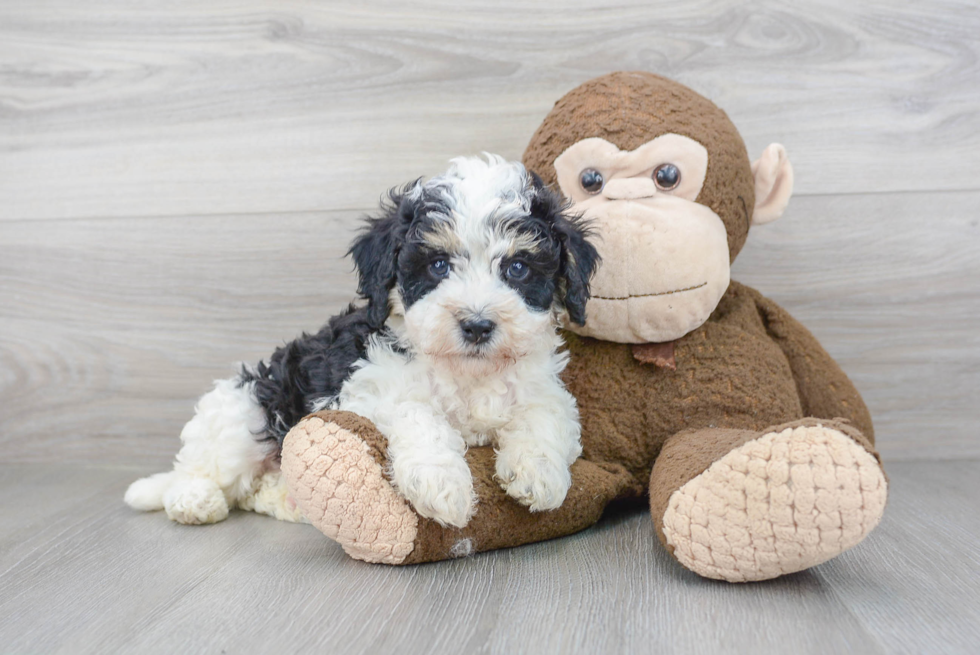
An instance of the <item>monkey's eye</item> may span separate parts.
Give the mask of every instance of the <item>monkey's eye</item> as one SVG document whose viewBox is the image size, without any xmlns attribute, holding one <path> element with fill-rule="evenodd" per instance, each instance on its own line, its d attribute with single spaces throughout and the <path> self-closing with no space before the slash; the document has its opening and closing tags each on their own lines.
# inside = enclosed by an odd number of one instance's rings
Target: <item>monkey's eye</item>
<svg viewBox="0 0 980 655">
<path fill-rule="evenodd" d="M 515 260 L 510 263 L 505 273 L 508 279 L 518 281 L 526 279 L 530 271 L 529 267 L 523 262 Z"/>
<path fill-rule="evenodd" d="M 446 259 L 438 259 L 429 264 L 429 272 L 434 276 L 438 278 L 443 278 L 447 276 L 451 270 L 451 266 Z"/>
<path fill-rule="evenodd" d="M 594 195 L 600 192 L 604 185 L 604 178 L 597 170 L 589 168 L 581 172 L 580 179 L 580 183 L 583 189 L 590 194 Z"/>
<path fill-rule="evenodd" d="M 679 169 L 673 164 L 668 163 L 658 166 L 653 173 L 653 178 L 658 188 L 665 191 L 674 189 L 679 184 L 681 177 Z"/>
</svg>

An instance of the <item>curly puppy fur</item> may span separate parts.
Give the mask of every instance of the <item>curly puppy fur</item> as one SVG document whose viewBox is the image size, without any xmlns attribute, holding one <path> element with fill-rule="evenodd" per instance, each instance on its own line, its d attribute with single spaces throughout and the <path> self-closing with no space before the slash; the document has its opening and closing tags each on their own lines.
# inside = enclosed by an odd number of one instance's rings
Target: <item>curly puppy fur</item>
<svg viewBox="0 0 980 655">
<path fill-rule="evenodd" d="M 444 175 L 391 191 L 379 217 L 370 218 L 350 250 L 359 275 L 360 306 L 352 305 L 312 336 L 306 334 L 276 350 L 268 362 L 247 368 L 203 396 L 181 434 L 182 445 L 172 471 L 135 481 L 126 494 L 126 503 L 139 510 L 165 509 L 171 519 L 184 523 L 220 522 L 236 506 L 291 520 L 303 520 L 283 489 L 277 463 L 285 434 L 307 413 L 322 408 L 346 409 L 370 419 L 389 440 L 389 478 L 420 514 L 446 525 L 464 526 L 475 510 L 474 488 L 463 456 L 468 446 L 492 443 L 497 447 L 496 474 L 504 490 L 533 511 L 559 507 L 570 485 L 568 468 L 581 452 L 577 407 L 558 377 L 568 361 L 557 329 L 564 317 L 583 325 L 590 279 L 599 261 L 587 226 L 520 164 L 487 154 L 486 159 L 458 158 Z"/>
</svg>

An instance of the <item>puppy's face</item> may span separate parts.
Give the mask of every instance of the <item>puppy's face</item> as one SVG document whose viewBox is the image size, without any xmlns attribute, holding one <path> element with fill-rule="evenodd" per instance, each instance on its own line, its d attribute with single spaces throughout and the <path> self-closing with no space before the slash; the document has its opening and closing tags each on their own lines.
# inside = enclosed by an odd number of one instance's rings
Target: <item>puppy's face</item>
<svg viewBox="0 0 980 655">
<path fill-rule="evenodd" d="M 403 314 L 406 334 L 413 345 L 430 357 L 455 357 L 512 360 L 526 354 L 552 332 L 554 301 L 560 257 L 560 248 L 539 223 L 526 217 L 502 216 L 496 212 L 461 211 L 447 207 L 430 207 L 410 231 L 397 259 L 397 280 L 392 306 L 395 314 Z"/>
<path fill-rule="evenodd" d="M 580 222 L 563 214 L 559 198 L 533 181 L 522 165 L 491 156 L 487 159 L 457 159 L 446 174 L 393 195 L 387 216 L 369 221 L 369 229 L 355 242 L 352 251 L 361 276 L 360 292 L 369 299 L 371 313 L 382 322 L 390 315 L 403 320 L 401 332 L 415 351 L 442 361 L 492 364 L 496 368 L 512 362 L 538 347 L 552 347 L 555 317 L 564 309 L 575 322 L 584 323 L 584 306 L 588 296 L 588 282 L 599 259 Z"/>
</svg>

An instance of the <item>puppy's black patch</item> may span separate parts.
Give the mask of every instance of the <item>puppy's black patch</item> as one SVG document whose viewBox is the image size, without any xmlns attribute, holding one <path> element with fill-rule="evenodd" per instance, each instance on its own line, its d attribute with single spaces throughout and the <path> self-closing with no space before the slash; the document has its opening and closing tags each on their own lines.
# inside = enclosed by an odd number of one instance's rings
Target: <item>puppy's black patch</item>
<svg viewBox="0 0 980 655">
<path fill-rule="evenodd" d="M 542 244 L 533 252 L 521 251 L 512 256 L 501 261 L 501 278 L 520 295 L 527 306 L 538 311 L 548 311 L 554 303 L 557 285 L 556 274 L 560 261 L 560 253 L 557 242 Z M 513 279 L 506 274 L 510 264 L 515 261 L 519 261 L 525 264 L 529 269 L 526 277 L 522 279 Z"/>
<path fill-rule="evenodd" d="M 398 254 L 396 280 L 406 309 L 437 287 L 444 278 L 436 274 L 430 269 L 433 263 L 441 259 L 449 261 L 451 254 L 442 250 L 434 236 L 437 232 L 446 232 L 445 228 L 438 230 L 435 222 L 424 209 L 416 210 L 416 217 Z"/>
<path fill-rule="evenodd" d="M 585 306 L 590 296 L 590 281 L 600 262 L 599 254 L 589 240 L 594 235 L 589 223 L 577 215 L 568 213 L 568 204 L 555 192 L 544 186 L 539 176 L 531 172 L 534 194 L 531 201 L 530 215 L 521 227 L 543 235 L 538 258 L 538 270 L 549 271 L 555 283 L 551 287 L 554 300 L 566 308 L 571 320 L 579 325 L 584 325 L 586 318 Z M 549 285 L 539 280 L 534 288 L 528 290 L 529 295 L 524 295 L 526 302 L 540 302 L 539 297 Z"/>
<path fill-rule="evenodd" d="M 352 304 L 342 313 L 334 317 L 314 335 L 305 334 L 277 349 L 267 364 L 261 362 L 252 370 L 244 366 L 240 375 L 240 386 L 254 381 L 254 393 L 266 416 L 266 440 L 276 440 L 280 448 L 285 434 L 308 413 L 312 403 L 325 397 L 336 396 L 349 375 L 355 362 L 364 356 L 369 336 L 378 331 L 367 307 L 355 308 Z"/>
<path fill-rule="evenodd" d="M 410 191 L 417 185 L 417 181 L 399 189 L 392 189 L 381 205 L 382 213 L 381 217 L 367 218 L 365 230 L 356 238 L 349 251 L 358 273 L 358 293 L 369 301 L 366 318 L 375 329 L 381 329 L 390 311 L 388 297 L 389 292 L 395 282 L 397 259 L 408 230 L 415 218 L 417 205 L 410 197 Z"/>
<path fill-rule="evenodd" d="M 406 310 L 434 289 L 444 278 L 432 274 L 429 270 L 433 260 L 440 258 L 448 258 L 440 253 L 433 253 L 423 247 L 408 245 L 402 251 L 399 257 L 398 272 L 399 286 Z"/>
</svg>

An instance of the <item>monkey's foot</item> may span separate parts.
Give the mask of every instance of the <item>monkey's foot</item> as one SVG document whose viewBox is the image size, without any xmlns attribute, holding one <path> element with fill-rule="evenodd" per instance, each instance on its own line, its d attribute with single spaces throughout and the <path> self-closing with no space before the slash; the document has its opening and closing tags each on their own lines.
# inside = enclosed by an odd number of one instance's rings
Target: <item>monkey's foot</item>
<svg viewBox="0 0 980 655">
<path fill-rule="evenodd" d="M 419 520 L 407 501 L 394 490 L 383 474 L 383 438 L 368 420 L 346 412 L 322 412 L 304 419 L 291 430 L 284 440 L 281 469 L 291 494 L 302 512 L 316 528 L 341 545 L 352 558 L 374 563 L 402 564 L 414 549 Z"/>
<path fill-rule="evenodd" d="M 583 530 L 597 521 L 610 501 L 637 487 L 635 479 L 625 471 L 612 472 L 580 458 L 571 468 L 572 484 L 560 508 L 544 512 L 531 512 L 508 495 L 495 480 L 495 455 L 492 447 L 472 447 L 466 454 L 480 508 L 464 528 L 452 528 L 418 515 L 407 500 L 394 489 L 384 474 L 387 441 L 370 421 L 350 412 L 323 411 L 305 418 L 287 434 L 283 445 L 281 470 L 290 494 L 313 526 L 340 544 L 351 557 L 369 562 L 406 565 L 452 559 L 486 551 L 550 539 Z"/>
<path fill-rule="evenodd" d="M 741 443 L 671 493 L 658 527 L 662 527 L 661 537 L 681 564 L 702 576 L 734 582 L 764 580 L 809 568 L 826 561 L 860 542 L 877 526 L 883 514 L 887 493 L 887 482 L 879 461 L 861 442 L 864 438 L 850 426 L 834 421 L 803 420 L 747 440 L 744 431 L 714 431 L 716 437 L 742 432 Z M 674 465 L 684 466 L 684 452 L 674 451 Z"/>
</svg>

